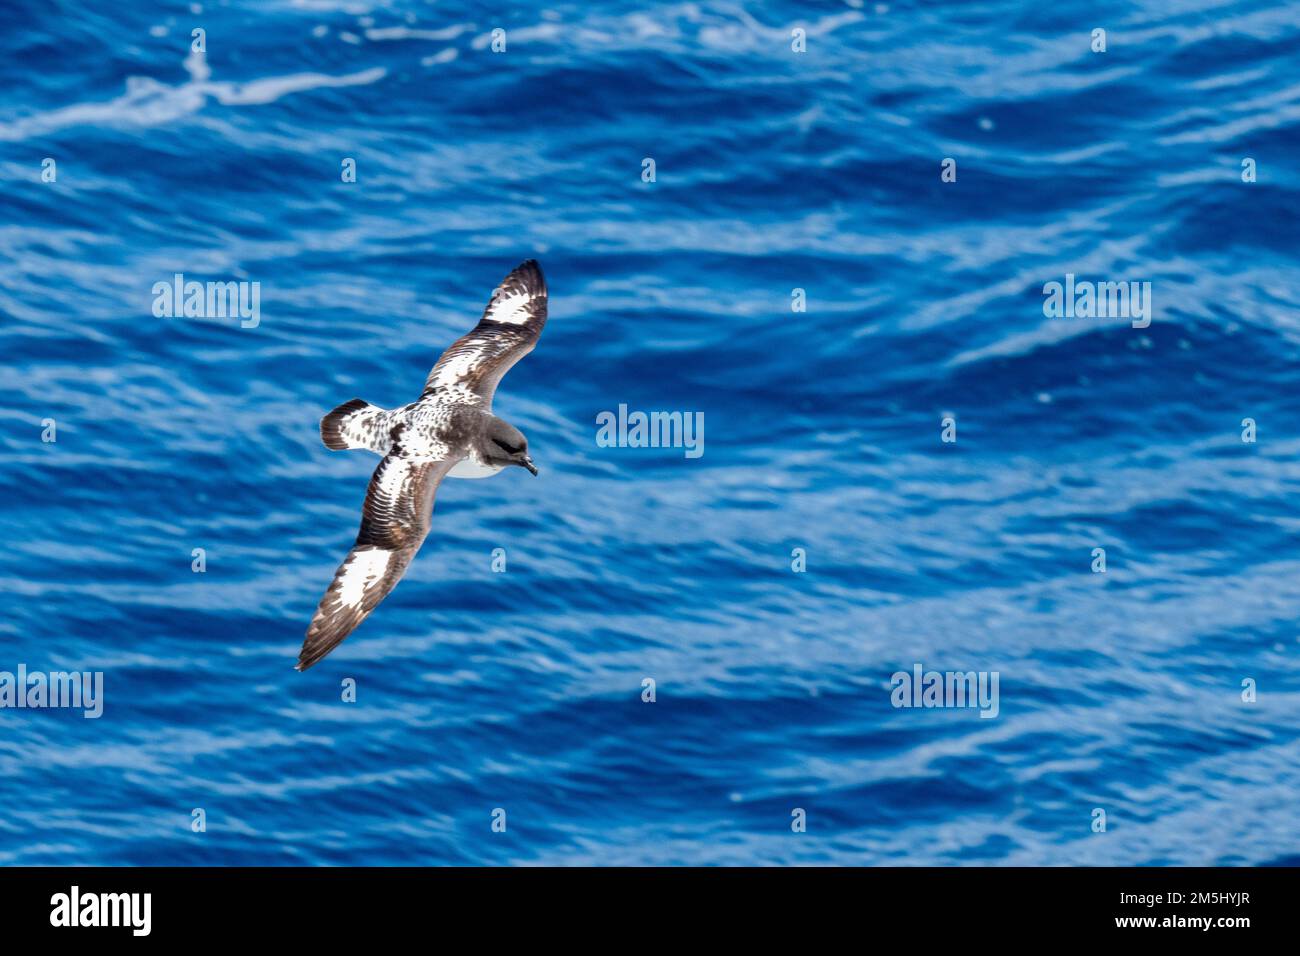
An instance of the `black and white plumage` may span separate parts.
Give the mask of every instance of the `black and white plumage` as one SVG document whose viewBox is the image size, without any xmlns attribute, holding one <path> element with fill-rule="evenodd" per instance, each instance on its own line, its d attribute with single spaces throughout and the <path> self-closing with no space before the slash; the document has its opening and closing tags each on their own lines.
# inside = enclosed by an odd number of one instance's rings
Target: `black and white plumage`
<svg viewBox="0 0 1300 956">
<path fill-rule="evenodd" d="M 349 635 L 397 584 L 428 533 L 436 488 L 444 477 L 482 478 L 515 464 L 537 474 L 522 433 L 490 412 L 495 390 L 504 374 L 535 346 L 547 318 L 547 289 L 538 263 L 529 259 L 510 273 L 493 294 L 478 325 L 446 350 L 432 369 L 418 401 L 390 411 L 356 398 L 337 407 L 320 421 L 321 440 L 331 449 L 367 449 L 384 457 L 370 479 L 357 538 L 326 591 L 311 622 L 296 665 L 299 671 L 313 666 Z"/>
</svg>

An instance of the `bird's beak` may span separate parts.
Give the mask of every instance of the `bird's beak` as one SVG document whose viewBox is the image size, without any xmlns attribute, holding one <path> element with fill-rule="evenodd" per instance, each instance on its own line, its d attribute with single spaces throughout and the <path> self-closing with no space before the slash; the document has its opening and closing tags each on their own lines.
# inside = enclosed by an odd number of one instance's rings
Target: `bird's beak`
<svg viewBox="0 0 1300 956">
<path fill-rule="evenodd" d="M 537 476 L 539 473 L 530 456 L 525 456 L 521 461 L 522 466 L 529 470 L 532 475 Z"/>
</svg>

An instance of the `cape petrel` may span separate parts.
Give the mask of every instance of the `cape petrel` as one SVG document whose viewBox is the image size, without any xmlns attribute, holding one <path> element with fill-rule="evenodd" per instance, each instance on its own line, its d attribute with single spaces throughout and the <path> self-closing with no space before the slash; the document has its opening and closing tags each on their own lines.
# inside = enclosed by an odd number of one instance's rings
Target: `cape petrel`
<svg viewBox="0 0 1300 956">
<path fill-rule="evenodd" d="M 428 534 L 435 491 L 443 477 L 484 478 L 516 464 L 538 475 L 522 432 L 490 412 L 494 393 L 504 374 L 535 346 L 547 318 L 547 290 L 541 270 L 534 260 L 525 261 L 510 273 L 495 290 L 478 325 L 446 350 L 432 369 L 418 401 L 389 411 L 357 398 L 338 406 L 319 422 L 323 443 L 332 450 L 366 449 L 383 456 L 370 481 L 362 509 L 360 529 L 352 549 L 337 570 L 312 619 L 295 668 L 301 671 L 313 666 L 347 637 L 393 589 Z"/>
</svg>

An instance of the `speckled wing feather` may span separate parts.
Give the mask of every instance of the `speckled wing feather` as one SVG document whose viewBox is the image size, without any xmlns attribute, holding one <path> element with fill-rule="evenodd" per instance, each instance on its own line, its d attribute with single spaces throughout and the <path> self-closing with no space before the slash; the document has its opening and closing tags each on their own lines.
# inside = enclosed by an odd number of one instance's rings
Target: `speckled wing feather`
<svg viewBox="0 0 1300 956">
<path fill-rule="evenodd" d="M 432 370 L 426 382 L 422 398 L 440 390 L 456 395 L 462 400 L 490 409 L 495 390 L 502 377 L 516 362 L 534 348 L 547 318 L 547 291 L 544 278 L 536 260 L 527 260 L 511 272 L 495 290 L 478 325 L 446 350 Z"/>
<path fill-rule="evenodd" d="M 375 470 L 366 495 L 360 529 L 354 545 L 324 595 L 310 625 L 296 667 L 301 671 L 313 666 L 347 637 L 374 609 L 396 585 L 428 533 L 436 487 L 456 461 L 409 455 L 400 443 L 400 427 L 395 430 L 393 448 Z"/>
</svg>

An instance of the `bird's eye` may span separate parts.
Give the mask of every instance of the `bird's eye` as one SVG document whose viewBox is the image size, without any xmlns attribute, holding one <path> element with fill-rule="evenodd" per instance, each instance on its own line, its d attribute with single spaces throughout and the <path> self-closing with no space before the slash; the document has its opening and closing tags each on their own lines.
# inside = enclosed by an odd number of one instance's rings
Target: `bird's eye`
<svg viewBox="0 0 1300 956">
<path fill-rule="evenodd" d="M 510 454 L 516 454 L 520 449 L 512 446 L 501 440 L 496 438 L 493 438 L 494 443 Z"/>
</svg>

